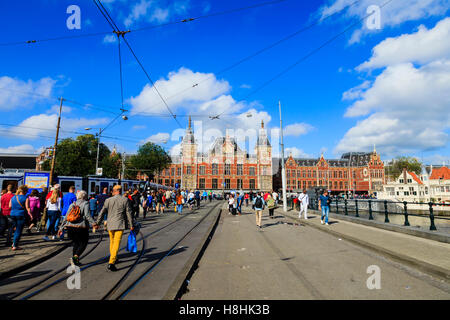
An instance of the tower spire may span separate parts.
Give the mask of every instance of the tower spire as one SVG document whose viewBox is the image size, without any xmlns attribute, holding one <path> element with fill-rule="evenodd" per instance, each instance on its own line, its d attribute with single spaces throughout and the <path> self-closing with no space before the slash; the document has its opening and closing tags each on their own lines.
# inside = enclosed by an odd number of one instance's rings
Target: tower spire
<svg viewBox="0 0 450 320">
<path fill-rule="evenodd" d="M 261 120 L 261 128 L 264 128 L 264 122 L 265 121 Z"/>
<path fill-rule="evenodd" d="M 189 115 L 188 129 L 191 129 L 191 116 Z"/>
</svg>

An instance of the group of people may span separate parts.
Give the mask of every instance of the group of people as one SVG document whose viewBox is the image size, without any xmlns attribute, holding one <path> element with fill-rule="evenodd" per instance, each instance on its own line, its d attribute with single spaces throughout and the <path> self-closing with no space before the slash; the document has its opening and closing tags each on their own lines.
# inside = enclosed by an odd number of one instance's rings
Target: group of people
<svg viewBox="0 0 450 320">
<path fill-rule="evenodd" d="M 242 215 L 242 205 L 245 200 L 246 202 L 246 206 L 248 206 L 249 200 L 252 204 L 252 208 L 255 212 L 256 218 L 256 224 L 259 229 L 261 228 L 262 213 L 266 206 L 269 211 L 269 218 L 273 219 L 274 211 L 279 202 L 279 194 L 273 191 L 271 192 L 260 192 L 256 193 L 250 192 L 251 193 L 234 192 L 230 193 L 227 197 L 229 208 L 229 214 L 238 215 Z M 308 215 L 307 215 L 309 203 L 309 196 L 305 188 L 302 192 L 294 197 L 295 201 L 298 205 L 298 217 L 301 218 L 308 219 Z M 331 199 L 326 190 L 325 190 L 319 199 L 319 210 L 321 210 L 321 224 L 328 225 L 328 218 Z"/>
</svg>

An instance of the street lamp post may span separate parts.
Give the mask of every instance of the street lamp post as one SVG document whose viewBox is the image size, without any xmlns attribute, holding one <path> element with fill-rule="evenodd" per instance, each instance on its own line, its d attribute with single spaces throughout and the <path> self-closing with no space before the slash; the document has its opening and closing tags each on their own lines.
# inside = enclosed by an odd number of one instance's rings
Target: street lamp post
<svg viewBox="0 0 450 320">
<path fill-rule="evenodd" d="M 280 135 L 281 141 L 280 139 L 281 153 L 282 174 L 282 183 L 283 203 L 283 211 L 287 213 L 287 205 L 286 184 L 286 175 L 284 159 L 284 152 L 283 133 L 282 122 L 281 107 L 281 103 L 279 100 L 279 104 L 280 124 Z"/>
</svg>

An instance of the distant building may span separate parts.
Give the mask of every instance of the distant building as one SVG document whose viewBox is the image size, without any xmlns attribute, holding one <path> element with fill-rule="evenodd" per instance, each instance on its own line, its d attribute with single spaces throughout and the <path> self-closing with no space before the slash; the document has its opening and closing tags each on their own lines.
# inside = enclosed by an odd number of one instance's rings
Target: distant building
<svg viewBox="0 0 450 320">
<path fill-rule="evenodd" d="M 173 163 L 167 168 L 155 174 L 154 182 L 162 185 L 173 186 L 177 183 L 183 188 L 192 189 L 223 191 L 232 190 L 262 190 L 267 191 L 272 190 L 272 150 L 263 121 L 259 130 L 254 156 L 240 149 L 235 139 L 229 136 L 217 138 L 207 153 L 198 152 L 198 145 L 195 140 L 193 131 L 191 127 L 191 119 L 181 145 L 181 155 L 172 158 Z"/>
<path fill-rule="evenodd" d="M 37 154 L 0 154 L 0 173 L 12 173 L 16 172 L 21 173 L 25 171 L 36 171 L 36 160 Z"/>
<path fill-rule="evenodd" d="M 397 201 L 418 202 L 428 203 L 429 202 L 450 202 L 450 170 L 446 167 L 433 168 L 433 166 L 429 166 L 419 175 L 404 169 L 402 174 L 394 181 L 390 181 L 383 186 L 383 192 L 379 194 L 379 198 Z"/>
<path fill-rule="evenodd" d="M 299 192 L 303 189 L 308 189 L 316 187 L 321 187 L 325 189 L 330 190 L 332 194 L 370 194 L 383 190 L 383 184 L 385 180 L 384 169 L 384 165 L 374 147 L 374 152 L 365 153 L 361 152 L 344 153 L 340 159 L 325 159 L 322 154 L 319 159 L 297 159 L 290 156 L 285 160 L 287 187 L 287 192 Z M 278 190 L 282 188 L 281 173 L 281 165 L 278 165 L 280 169 L 274 177 L 274 188 Z M 273 161 L 281 161 L 279 158 Z"/>
</svg>

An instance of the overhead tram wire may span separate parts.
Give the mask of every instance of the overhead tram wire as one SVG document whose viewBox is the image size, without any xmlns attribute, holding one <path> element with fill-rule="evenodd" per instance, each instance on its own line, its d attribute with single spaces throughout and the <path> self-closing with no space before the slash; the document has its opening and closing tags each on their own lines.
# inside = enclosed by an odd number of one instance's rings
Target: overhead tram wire
<svg viewBox="0 0 450 320">
<path fill-rule="evenodd" d="M 261 54 L 285 42 L 290 39 L 295 37 L 302 33 L 303 33 L 322 22 L 334 16 L 339 14 L 363 0 L 357 0 L 352 3 L 333 13 L 326 16 L 321 19 L 319 19 L 307 26 L 295 31 L 287 36 L 280 39 L 241 59 L 222 69 L 210 76 L 198 82 L 193 84 L 178 92 L 166 98 L 167 101 L 186 92 L 209 80 L 214 79 L 216 76 L 224 73 Z M 156 107 L 160 105 L 161 103 L 153 105 Z"/>
<path fill-rule="evenodd" d="M 279 0 L 275 1 L 266 2 L 250 6 L 228 10 L 195 17 L 193 18 L 187 18 L 182 20 L 165 23 L 134 29 L 128 31 L 136 32 L 153 29 L 166 26 L 183 23 L 194 21 L 205 18 L 210 18 L 208 17 L 223 15 L 249 9 L 255 8 L 287 1 L 288 0 Z M 13 46 L 27 44 L 34 44 L 42 42 L 54 41 L 81 38 L 112 34 L 112 31 L 106 31 L 104 32 L 93 33 L 85 34 L 68 36 L 64 36 L 49 38 L 30 40 L 19 41 L 13 42 L 0 43 L 0 46 Z"/>
<path fill-rule="evenodd" d="M 151 78 L 149 74 L 142 64 L 140 60 L 135 53 L 131 46 L 128 42 L 125 37 L 126 31 L 121 31 L 117 26 L 114 21 L 109 14 L 106 8 L 102 4 L 100 0 L 93 0 L 97 7 L 113 29 L 118 36 L 118 37 L 122 36 L 122 38 L 137 62 L 152 85 L 153 88 L 157 93 L 160 98 L 164 103 L 169 112 L 177 123 L 181 129 L 183 127 L 174 114 Z M 100 6 L 96 3 L 99 2 Z"/>
<path fill-rule="evenodd" d="M 321 45 L 308 53 L 294 63 L 289 66 L 265 82 L 243 98 L 237 101 L 237 103 L 245 100 L 265 87 L 291 70 L 301 63 L 306 60 L 313 55 L 318 52 L 326 46 L 334 41 L 338 38 L 343 35 L 368 18 L 376 12 L 374 12 L 365 16 L 354 23 L 326 41 Z M 380 9 L 384 7 L 394 0 L 388 0 L 380 6 Z M 217 116 L 221 116 L 227 112 L 225 111 Z"/>
<path fill-rule="evenodd" d="M 269 5 L 275 4 L 288 1 L 286 0 L 278 0 L 274 1 L 270 1 L 257 4 L 249 6 L 232 9 L 227 10 L 213 13 L 199 16 L 190 18 L 186 18 L 184 19 L 151 26 L 138 28 L 128 30 L 131 32 L 138 32 L 158 28 L 166 26 L 185 23 L 194 21 L 215 16 L 218 16 L 237 12 L 264 6 Z"/>
</svg>

